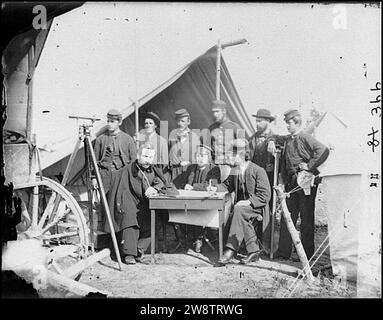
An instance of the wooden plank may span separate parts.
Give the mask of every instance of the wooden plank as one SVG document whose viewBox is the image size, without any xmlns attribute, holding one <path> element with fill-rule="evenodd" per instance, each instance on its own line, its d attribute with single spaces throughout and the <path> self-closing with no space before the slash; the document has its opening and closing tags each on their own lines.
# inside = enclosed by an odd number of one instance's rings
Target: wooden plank
<svg viewBox="0 0 383 320">
<path fill-rule="evenodd" d="M 103 294 L 107 296 L 111 293 L 94 288 L 90 286 L 73 280 L 69 278 L 62 275 L 56 274 L 50 271 L 47 271 L 47 282 L 51 285 L 59 289 L 70 292 L 76 295 L 81 296 L 85 296 L 91 293 L 99 293 Z"/>
<path fill-rule="evenodd" d="M 62 275 L 73 279 L 74 278 L 76 277 L 88 267 L 105 258 L 106 257 L 110 256 L 110 249 L 106 248 L 92 255 L 86 259 L 80 261 L 68 268 L 64 271 L 63 270 Z"/>
</svg>

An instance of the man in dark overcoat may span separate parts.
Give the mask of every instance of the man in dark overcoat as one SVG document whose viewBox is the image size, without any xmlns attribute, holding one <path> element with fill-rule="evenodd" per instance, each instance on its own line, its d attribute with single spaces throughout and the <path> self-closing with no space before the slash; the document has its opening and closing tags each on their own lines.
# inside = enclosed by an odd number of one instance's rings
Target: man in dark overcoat
<svg viewBox="0 0 383 320">
<path fill-rule="evenodd" d="M 151 225 L 149 203 L 149 197 L 158 193 L 161 188 L 166 185 L 167 180 L 160 168 L 152 165 L 155 155 L 155 148 L 149 141 L 140 146 L 137 156 L 137 160 L 132 163 L 122 170 L 122 172 L 113 176 L 115 180 L 109 196 L 108 201 L 114 225 L 115 231 L 119 233 L 120 247 L 125 263 L 130 264 L 135 264 L 149 247 L 150 243 Z M 110 229 L 107 223 L 105 231 L 110 233 Z"/>
</svg>

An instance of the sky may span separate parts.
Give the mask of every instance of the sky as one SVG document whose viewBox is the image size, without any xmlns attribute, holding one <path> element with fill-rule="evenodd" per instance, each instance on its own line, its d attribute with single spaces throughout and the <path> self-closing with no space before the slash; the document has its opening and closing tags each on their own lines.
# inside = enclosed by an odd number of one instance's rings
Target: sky
<svg viewBox="0 0 383 320">
<path fill-rule="evenodd" d="M 299 108 L 306 118 L 312 108 L 330 112 L 344 121 L 355 134 L 354 138 L 367 150 L 366 137 L 371 127 L 380 128 L 380 121 L 371 115 L 370 108 L 371 89 L 381 78 L 381 27 L 380 8 L 362 4 L 336 4 L 324 5 L 313 3 L 284 4 L 266 3 L 87 3 L 82 6 L 56 18 L 36 70 L 34 84 L 34 99 L 36 119 L 47 120 L 44 129 L 51 133 L 42 138 L 47 139 L 61 134 L 57 130 L 57 123 L 50 124 L 49 114 L 40 112 L 54 106 L 64 115 L 82 109 L 88 115 L 104 116 L 105 108 L 115 107 L 121 109 L 137 97 L 141 97 L 178 70 L 213 46 L 219 40 L 223 43 L 244 38 L 248 43 L 224 49 L 222 54 L 243 104 L 249 116 L 261 108 L 268 108 L 277 118 L 272 129 L 279 133 L 286 133 L 283 112 L 291 108 Z M 69 127 L 63 121 L 58 127 Z"/>
</svg>

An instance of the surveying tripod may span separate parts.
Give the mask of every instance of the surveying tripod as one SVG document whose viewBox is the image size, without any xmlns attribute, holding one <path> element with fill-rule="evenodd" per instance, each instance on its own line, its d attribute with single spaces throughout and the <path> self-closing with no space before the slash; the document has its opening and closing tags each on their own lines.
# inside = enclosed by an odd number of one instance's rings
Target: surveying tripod
<svg viewBox="0 0 383 320">
<path fill-rule="evenodd" d="M 84 146 L 85 163 L 87 184 L 88 202 L 90 229 L 90 238 L 92 251 L 94 251 L 94 236 L 93 231 L 94 227 L 93 222 L 93 205 L 92 201 L 93 197 L 93 188 L 91 178 L 92 166 L 96 175 L 96 179 L 98 184 L 102 203 L 110 227 L 112 240 L 120 270 L 122 270 L 122 264 L 118 246 L 115 234 L 114 227 L 109 208 L 106 197 L 105 192 L 93 147 L 91 142 L 90 133 L 90 129 L 93 125 L 95 121 L 99 121 L 101 119 L 87 117 L 69 116 L 70 119 L 85 120 L 91 121 L 91 124 L 81 124 L 79 127 L 79 134 L 77 142 L 68 162 L 61 184 L 65 186 L 68 180 L 70 171 L 71 171 L 75 158 L 82 145 Z"/>
</svg>

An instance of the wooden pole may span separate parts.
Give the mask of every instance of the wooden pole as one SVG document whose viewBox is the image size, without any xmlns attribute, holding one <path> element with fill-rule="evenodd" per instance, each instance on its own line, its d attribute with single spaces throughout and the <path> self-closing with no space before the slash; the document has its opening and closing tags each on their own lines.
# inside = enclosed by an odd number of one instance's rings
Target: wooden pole
<svg viewBox="0 0 383 320">
<path fill-rule="evenodd" d="M 85 143 L 84 145 L 84 149 L 85 163 L 87 168 L 86 173 L 87 192 L 88 200 L 88 216 L 89 218 L 90 236 L 91 252 L 94 253 L 94 233 L 93 212 L 93 195 L 92 188 L 93 188 L 91 180 L 91 173 L 90 158 L 89 151 Z"/>
<path fill-rule="evenodd" d="M 76 295 L 81 296 L 85 296 L 91 293 L 100 293 L 106 295 L 110 295 L 110 293 L 103 291 L 97 289 L 85 284 L 76 281 L 67 277 L 55 273 L 47 270 L 47 282 L 54 287 L 61 290 L 68 291 Z"/>
<path fill-rule="evenodd" d="M 38 215 L 39 191 L 39 186 L 35 186 L 33 187 L 32 200 L 32 227 L 33 229 L 37 227 L 38 223 Z"/>
<path fill-rule="evenodd" d="M 33 97 L 32 99 L 33 87 L 33 82 L 32 77 L 33 79 L 34 63 L 34 45 L 31 45 L 31 46 L 28 52 L 28 73 L 26 83 L 28 86 L 27 104 L 26 123 L 26 138 L 30 141 L 32 137 L 32 120 L 33 118 L 32 109 Z"/>
<path fill-rule="evenodd" d="M 138 151 L 139 147 L 139 103 L 137 99 L 136 99 L 134 103 L 135 105 L 135 124 L 136 144 L 136 148 Z"/>
<path fill-rule="evenodd" d="M 100 192 L 102 203 L 104 207 L 110 228 L 111 232 L 111 236 L 115 251 L 119 266 L 121 272 L 122 270 L 122 264 L 119 250 L 118 246 L 114 229 L 114 227 L 105 193 L 98 166 L 97 167 L 97 162 L 91 142 L 89 136 L 86 136 L 85 138 L 88 147 L 95 173 L 96 173 L 96 177 Z"/>
<path fill-rule="evenodd" d="M 276 191 L 274 187 L 276 187 L 278 182 L 278 167 L 279 161 L 280 151 L 277 151 L 274 157 L 274 162 L 273 183 L 273 199 L 272 204 L 271 225 L 271 232 L 270 253 L 270 257 L 271 261 L 273 259 L 274 251 L 274 235 L 275 223 L 276 205 L 276 201 L 277 195 Z"/>
<path fill-rule="evenodd" d="M 108 256 L 110 256 L 110 249 L 106 248 L 92 255 L 86 259 L 80 261 L 63 271 L 62 275 L 73 279 L 75 278 L 88 267 Z"/>
<path fill-rule="evenodd" d="M 222 49 L 220 40 L 218 40 L 217 48 L 217 52 L 216 69 L 216 100 L 219 100 L 220 98 L 220 82 L 221 64 L 221 51 Z"/>
<path fill-rule="evenodd" d="M 65 186 L 69 177 L 75 158 L 81 145 L 83 141 L 83 137 L 80 137 L 77 141 L 69 160 L 61 182 L 61 186 Z M 51 219 L 54 215 L 53 213 L 57 211 L 59 204 L 61 200 L 61 195 L 57 194 L 51 214 Z"/>
<path fill-rule="evenodd" d="M 281 201 L 282 207 L 282 213 L 286 223 L 288 230 L 290 234 L 298 255 L 303 267 L 303 274 L 311 281 L 315 281 L 306 255 L 298 233 L 295 227 L 291 218 L 291 214 L 288 209 L 286 202 L 286 194 L 283 192 L 282 185 L 278 185 L 277 187 L 274 187 L 278 196 Z"/>
</svg>

